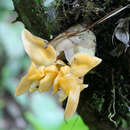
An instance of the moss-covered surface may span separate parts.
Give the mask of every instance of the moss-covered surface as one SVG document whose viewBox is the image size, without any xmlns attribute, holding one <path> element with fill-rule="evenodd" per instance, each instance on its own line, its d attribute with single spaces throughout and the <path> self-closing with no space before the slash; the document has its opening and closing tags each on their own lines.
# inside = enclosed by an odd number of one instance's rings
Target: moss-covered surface
<svg viewBox="0 0 130 130">
<path fill-rule="evenodd" d="M 49 40 L 51 35 L 54 37 L 65 30 L 69 27 L 77 23 L 83 23 L 87 25 L 90 24 L 97 19 L 106 14 L 106 12 L 107 12 L 119 6 L 121 3 L 125 3 L 126 4 L 123 0 L 123 2 L 116 0 L 118 1 L 113 2 L 113 0 L 104 2 L 106 1 L 102 0 L 103 1 L 94 0 L 93 2 L 90 0 L 79 0 L 81 1 L 73 0 L 49 0 L 49 3 L 48 0 L 26 0 L 28 1 L 22 0 L 13 0 L 15 6 L 15 10 L 17 11 L 19 16 L 17 20 L 18 20 L 22 21 L 25 25 L 25 27 L 29 29 L 32 32 L 39 36 Z M 113 7 L 114 4 L 114 8 Z"/>
<path fill-rule="evenodd" d="M 116 22 L 121 18 L 129 17 L 130 15 L 129 13 L 130 9 L 128 9 L 108 20 L 99 25 L 97 25 L 92 29 L 95 33 L 97 37 L 97 51 L 96 55 L 104 60 L 103 61 L 93 72 L 91 72 L 85 76 L 85 83 L 89 83 L 89 88 L 82 92 L 80 99 L 79 107 L 78 111 L 83 118 L 85 122 L 91 125 L 92 129 L 93 130 L 94 130 L 93 126 L 94 126 L 99 130 L 120 129 L 129 130 L 130 128 L 130 113 L 129 109 L 130 103 L 130 94 L 129 96 L 130 88 L 130 58 L 129 60 L 130 53 L 130 49 L 129 47 L 126 53 L 125 52 L 121 53 L 119 57 L 115 57 L 111 55 L 111 53 L 116 47 L 120 45 L 122 46 L 123 44 L 116 40 L 114 46 L 112 43 L 112 35 L 116 26 Z M 120 47 L 117 52 L 118 54 L 121 50 L 121 47 Z M 87 113 L 82 113 L 85 112 L 85 109 Z M 128 125 L 123 125 L 126 123 Z"/>
<path fill-rule="evenodd" d="M 123 45 L 117 40 L 115 47 L 112 43 L 112 35 L 116 26 L 116 22 L 121 18 L 130 17 L 130 9 L 126 9 L 117 15 L 104 22 L 100 24 L 95 26 L 92 30 L 96 35 L 97 39 L 97 50 L 96 55 L 104 60 L 96 69 L 95 69 L 85 76 L 85 83 L 89 83 L 89 87 L 82 92 L 81 95 L 78 109 L 78 113 L 83 117 L 84 122 L 88 124 L 91 130 L 113 130 L 120 129 L 125 130 L 129 129 L 130 117 L 129 118 L 130 104 L 130 48 L 128 48 L 127 52 L 122 54 L 117 57 L 112 56 L 111 53 L 119 44 Z M 75 24 L 79 23 L 84 25 L 89 25 L 96 21 L 97 19 L 101 18 L 106 14 L 122 5 L 123 6 L 127 5 L 129 0 L 79 0 L 81 1 L 75 0 L 52 0 L 52 3 L 44 3 L 48 0 L 13 0 L 16 11 L 18 12 L 19 18 L 25 25 L 30 31 L 43 38 L 50 40 L 51 35 L 54 37 L 65 30 L 69 27 Z M 117 51 L 120 52 L 120 49 Z"/>
</svg>

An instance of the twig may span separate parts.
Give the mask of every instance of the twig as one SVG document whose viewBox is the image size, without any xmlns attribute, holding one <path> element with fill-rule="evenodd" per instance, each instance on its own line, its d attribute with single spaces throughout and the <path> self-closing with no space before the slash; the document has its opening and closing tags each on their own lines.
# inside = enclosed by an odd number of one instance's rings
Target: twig
<svg viewBox="0 0 130 130">
<path fill-rule="evenodd" d="M 80 31 L 69 33 L 68 33 L 67 37 L 66 34 L 64 34 L 61 36 L 56 38 L 50 42 L 49 43 L 49 44 L 54 42 L 62 38 L 68 38 L 76 35 L 80 33 L 88 30 L 92 28 L 96 25 L 101 23 L 105 21 L 111 17 L 112 17 L 122 11 L 125 10 L 125 9 L 130 7 L 130 4 L 127 5 L 123 7 L 120 7 L 112 11 L 103 17 L 92 24 L 84 29 Z"/>
</svg>

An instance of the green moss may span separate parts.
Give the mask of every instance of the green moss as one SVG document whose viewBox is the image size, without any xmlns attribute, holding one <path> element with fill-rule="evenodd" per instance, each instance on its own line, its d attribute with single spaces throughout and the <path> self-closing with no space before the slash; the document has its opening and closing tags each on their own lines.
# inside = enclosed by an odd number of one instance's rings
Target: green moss
<svg viewBox="0 0 130 130">
<path fill-rule="evenodd" d="M 101 112 L 103 104 L 104 104 L 104 98 L 99 97 L 96 93 L 94 93 L 91 100 L 91 104 L 92 108 L 93 108 L 99 111 L 100 112 Z"/>
</svg>

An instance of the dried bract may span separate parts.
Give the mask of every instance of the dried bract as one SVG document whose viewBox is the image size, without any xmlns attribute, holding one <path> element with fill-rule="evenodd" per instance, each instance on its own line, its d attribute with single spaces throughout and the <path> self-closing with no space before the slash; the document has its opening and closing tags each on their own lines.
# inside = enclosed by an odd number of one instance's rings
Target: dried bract
<svg viewBox="0 0 130 130">
<path fill-rule="evenodd" d="M 90 56 L 94 56 L 95 54 L 96 42 L 96 38 L 93 32 L 89 30 L 79 33 L 76 35 L 69 37 L 68 38 L 69 34 L 76 32 L 80 32 L 84 27 L 78 24 L 79 25 L 74 26 L 70 28 L 65 32 L 61 34 L 52 41 L 51 44 L 56 50 L 57 51 L 57 55 L 58 55 L 63 51 L 64 51 L 66 59 L 67 59 L 69 63 L 72 56 L 73 56 L 78 53 L 82 52 L 83 54 L 83 52 L 89 54 Z M 58 39 L 59 37 L 63 37 L 59 39 Z"/>
<path fill-rule="evenodd" d="M 125 47 L 125 53 L 127 49 L 130 45 L 129 46 L 130 41 L 129 36 L 129 21 L 130 19 L 128 18 L 124 18 L 123 20 L 123 18 L 119 20 L 118 23 L 117 27 L 115 28 L 112 38 L 112 42 L 114 38 L 114 36 L 120 41 L 123 43 L 124 43 Z"/>
</svg>

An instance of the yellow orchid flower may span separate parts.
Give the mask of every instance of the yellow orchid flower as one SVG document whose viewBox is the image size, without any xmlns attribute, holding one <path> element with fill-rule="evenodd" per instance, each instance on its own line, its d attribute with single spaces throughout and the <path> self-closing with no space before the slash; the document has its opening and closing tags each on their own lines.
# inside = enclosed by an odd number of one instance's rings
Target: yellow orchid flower
<svg viewBox="0 0 130 130">
<path fill-rule="evenodd" d="M 30 87 L 30 92 L 32 92 L 37 89 L 34 86 L 35 82 L 39 81 L 38 84 L 39 86 L 40 84 L 39 91 L 39 92 L 43 91 L 43 87 L 41 86 L 47 85 L 47 84 L 47 80 L 49 84 L 49 81 L 54 79 L 55 73 L 54 74 L 50 72 L 49 73 L 49 68 L 46 68 L 44 67 L 50 65 L 56 61 L 56 52 L 54 48 L 50 45 L 49 45 L 45 48 L 46 43 L 45 42 L 44 40 L 31 34 L 28 30 L 24 29 L 22 32 L 22 39 L 24 46 L 25 50 L 31 59 L 32 61 L 31 65 L 28 72 L 22 79 L 16 88 L 15 95 L 18 96 L 24 93 L 29 90 Z M 47 86 L 44 88 L 44 92 L 46 87 L 48 91 Z M 45 77 L 45 78 L 42 77 L 46 76 Z M 40 79 L 43 78 L 42 80 Z M 30 86 L 32 85 L 33 87 Z M 45 68 L 45 72 L 44 70 Z M 48 75 L 47 73 L 48 71 Z M 51 67 L 50 68 L 51 70 Z"/>
<path fill-rule="evenodd" d="M 66 105 L 64 117 L 67 118 L 68 118 L 73 115 L 73 114 L 76 110 L 79 100 L 80 93 L 83 89 L 87 87 L 88 86 L 83 84 L 83 79 L 80 79 L 76 76 L 71 73 L 71 68 L 68 66 L 64 66 L 60 68 L 60 71 L 54 82 L 53 87 L 53 94 L 57 93 L 59 88 L 61 88 L 63 93 L 61 94 L 59 98 L 61 98 L 58 100 L 63 101 L 68 95 L 67 107 Z"/>
<path fill-rule="evenodd" d="M 56 66 L 57 65 L 51 65 L 47 67 L 42 66 L 38 67 L 35 67 L 37 66 L 33 63 L 31 63 L 30 67 L 27 74 L 22 78 L 20 82 L 16 88 L 15 93 L 16 96 L 18 96 L 28 91 L 28 89 L 30 93 L 31 93 L 37 90 L 40 92 L 47 91 L 49 90 L 53 83 L 54 78 L 57 76 L 58 70 Z"/>
<path fill-rule="evenodd" d="M 53 87 L 53 94 L 57 93 L 59 88 L 61 88 L 63 92 L 62 93 L 59 98 L 60 98 L 59 101 L 63 101 L 68 95 L 67 107 L 66 105 L 65 114 L 64 113 L 66 119 L 67 118 L 71 117 L 76 110 L 79 100 L 80 93 L 83 89 L 87 87 L 88 86 L 83 84 L 83 79 L 80 79 L 78 78 L 83 76 L 89 71 L 96 66 L 101 62 L 101 59 L 98 58 L 93 56 L 89 56 L 88 54 L 84 53 L 79 53 L 75 55 L 74 55 L 71 60 L 70 67 L 68 66 L 64 66 L 60 68 L 60 71 L 54 82 Z"/>
<path fill-rule="evenodd" d="M 79 101 L 80 93 L 83 89 L 87 87 L 87 85 L 83 83 L 83 76 L 89 71 L 99 64 L 100 64 L 102 60 L 101 59 L 94 56 L 90 56 L 86 53 L 85 52 L 83 53 L 79 52 L 70 58 L 70 62 L 68 66 L 61 60 L 57 59 L 56 55 L 57 53 L 55 49 L 54 49 L 52 45 L 48 44 L 47 48 L 46 46 L 46 42 L 42 39 L 33 35 L 28 31 L 25 28 L 22 33 L 22 39 L 24 46 L 25 50 L 29 56 L 32 62 L 27 73 L 21 80 L 16 88 L 15 93 L 16 96 L 23 94 L 28 91 L 32 93 L 37 90 L 39 91 L 37 92 L 41 92 L 48 91 L 53 85 L 53 94 L 55 94 L 59 91 L 59 101 L 63 101 L 68 97 L 67 105 L 66 105 L 64 117 L 68 118 L 72 116 L 76 110 Z"/>
</svg>

